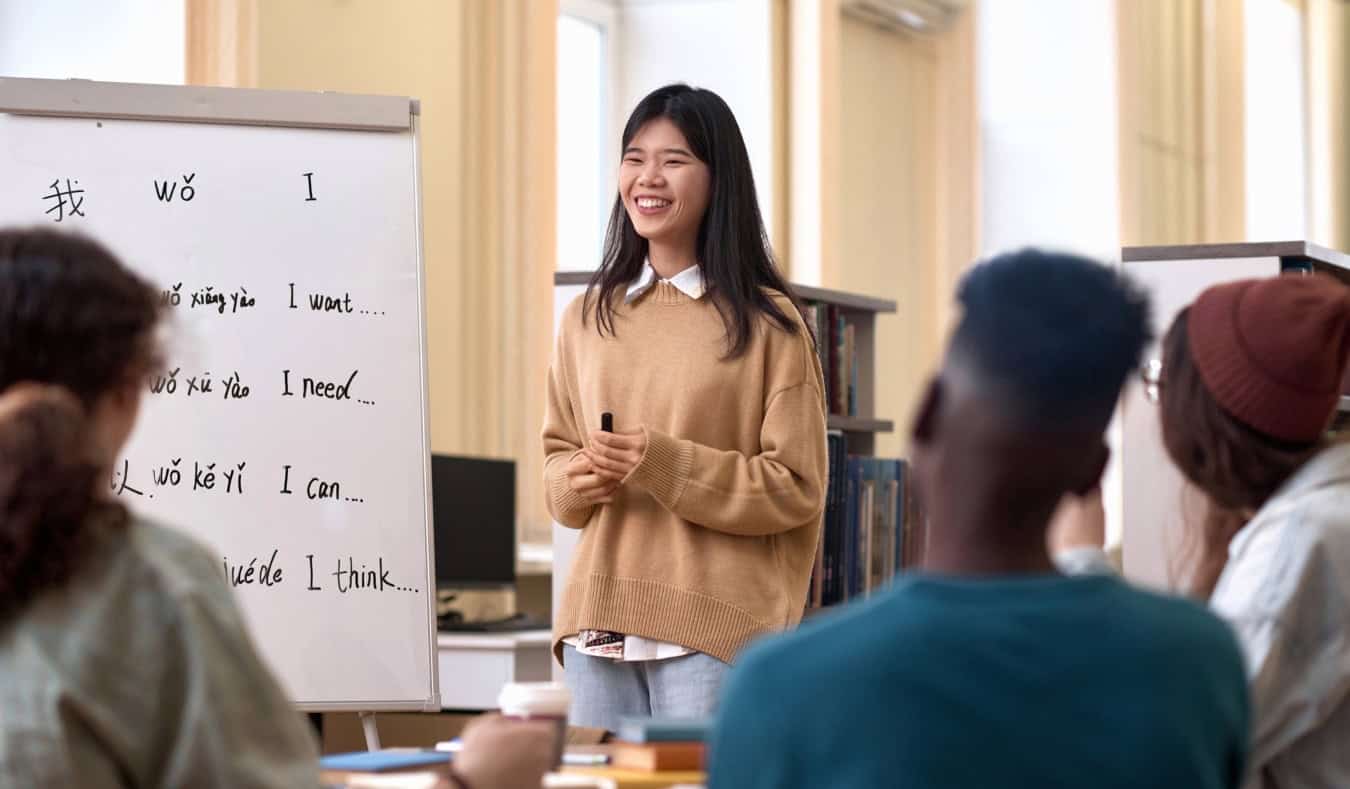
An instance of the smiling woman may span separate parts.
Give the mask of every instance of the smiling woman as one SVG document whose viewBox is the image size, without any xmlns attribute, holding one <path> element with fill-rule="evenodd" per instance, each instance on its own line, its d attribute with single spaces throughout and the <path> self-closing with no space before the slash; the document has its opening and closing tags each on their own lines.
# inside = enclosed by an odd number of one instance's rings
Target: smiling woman
<svg viewBox="0 0 1350 789">
<path fill-rule="evenodd" d="M 776 266 L 767 243 L 745 143 L 728 105 L 712 91 L 671 84 L 641 100 L 623 130 L 618 185 L 601 264 L 586 293 L 566 308 L 550 373 L 543 440 L 548 506 L 559 524 L 583 531 L 554 626 L 555 647 L 573 691 L 572 723 L 615 729 L 623 715 L 704 716 L 711 713 L 723 674 L 742 646 L 756 636 L 796 625 L 804 605 L 823 507 L 826 472 L 824 397 L 814 341 Z M 602 414 L 614 414 L 615 430 L 605 429 Z"/>
</svg>

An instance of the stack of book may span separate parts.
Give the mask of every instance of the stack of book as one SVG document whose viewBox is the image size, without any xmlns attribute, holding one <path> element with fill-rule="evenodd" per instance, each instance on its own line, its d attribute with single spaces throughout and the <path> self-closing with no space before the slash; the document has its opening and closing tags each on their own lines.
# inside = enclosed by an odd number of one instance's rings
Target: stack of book
<svg viewBox="0 0 1350 789">
<path fill-rule="evenodd" d="M 704 769 L 706 754 L 706 741 L 711 722 L 702 719 L 694 720 L 649 718 L 624 718 L 616 734 L 617 738 L 609 747 L 613 767 L 644 771 L 700 771 Z"/>
<path fill-rule="evenodd" d="M 815 608 L 833 605 L 864 597 L 886 586 L 897 573 L 918 565 L 921 559 L 926 530 L 926 519 L 915 493 L 909 465 L 905 460 L 848 455 L 846 434 L 831 430 L 828 435 L 829 461 L 829 478 L 824 526 L 818 547 L 808 607 Z"/>
</svg>

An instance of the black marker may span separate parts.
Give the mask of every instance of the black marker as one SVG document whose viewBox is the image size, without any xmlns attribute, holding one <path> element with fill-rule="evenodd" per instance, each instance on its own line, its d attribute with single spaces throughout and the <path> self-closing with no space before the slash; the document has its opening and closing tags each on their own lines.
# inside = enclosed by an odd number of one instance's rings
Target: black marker
<svg viewBox="0 0 1350 789">
<path fill-rule="evenodd" d="M 613 414 L 609 412 L 604 412 L 601 416 L 601 428 L 602 432 L 613 433 Z"/>
</svg>

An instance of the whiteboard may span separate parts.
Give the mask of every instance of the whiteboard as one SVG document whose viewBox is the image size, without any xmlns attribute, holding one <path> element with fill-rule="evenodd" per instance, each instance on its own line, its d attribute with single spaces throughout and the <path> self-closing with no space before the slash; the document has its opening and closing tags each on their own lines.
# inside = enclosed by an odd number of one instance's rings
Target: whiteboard
<svg viewBox="0 0 1350 789">
<path fill-rule="evenodd" d="M 293 700 L 304 709 L 437 709 L 433 556 L 430 522 L 425 331 L 415 102 L 408 99 L 10 79 L 0 84 L 0 225 L 42 225 L 89 234 L 157 285 L 166 305 L 167 371 L 147 381 L 140 421 L 114 474 L 115 494 L 134 511 L 189 532 L 215 550 L 241 602 L 255 642 Z"/>
</svg>

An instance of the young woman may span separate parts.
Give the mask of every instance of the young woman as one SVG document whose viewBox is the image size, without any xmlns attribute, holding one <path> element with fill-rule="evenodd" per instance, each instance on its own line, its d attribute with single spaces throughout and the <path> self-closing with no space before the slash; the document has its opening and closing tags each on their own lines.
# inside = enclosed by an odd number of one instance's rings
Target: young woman
<svg viewBox="0 0 1350 789">
<path fill-rule="evenodd" d="M 1194 591 L 1232 623 L 1247 654 L 1255 712 L 1251 759 L 1253 786 L 1290 788 L 1350 785 L 1350 575 L 1350 445 L 1327 440 L 1327 429 L 1338 407 L 1350 346 L 1350 288 L 1324 276 L 1286 276 L 1226 284 L 1209 289 L 1175 320 L 1164 341 L 1164 358 L 1158 393 L 1164 443 L 1172 460 L 1209 499 L 1210 512 L 1200 525 Z"/>
<path fill-rule="evenodd" d="M 0 787 L 317 787 L 319 780 L 316 744 L 308 728 L 258 657 L 217 559 L 189 537 L 138 518 L 111 498 L 109 480 L 115 460 L 132 430 L 147 376 L 160 362 L 154 333 L 160 318 L 157 293 L 95 242 L 50 231 L 0 231 Z M 474 789 L 537 785 L 552 754 L 550 727 L 514 728 L 493 720 L 469 731 L 457 769 Z"/>
<path fill-rule="evenodd" d="M 1338 407 L 1350 351 L 1350 289 L 1327 276 L 1288 276 L 1228 283 L 1210 288 L 1176 318 L 1164 338 L 1161 373 L 1150 384 L 1159 407 L 1163 441 L 1171 459 L 1207 499 L 1208 513 L 1193 526 L 1194 568 L 1191 590 L 1233 625 L 1247 658 L 1254 709 L 1249 786 L 1294 789 L 1350 785 L 1350 574 L 1350 444 L 1329 439 L 1326 431 Z M 1098 516 L 1067 525 L 1064 549 L 1101 541 Z"/>
<path fill-rule="evenodd" d="M 768 249 L 745 144 L 730 108 L 713 92 L 672 84 L 650 93 L 635 108 L 623 131 L 618 193 L 609 222 L 603 261 L 586 292 L 565 310 L 550 371 L 543 443 L 548 507 L 559 522 L 582 533 L 554 627 L 555 647 L 573 691 L 572 723 L 614 729 L 623 715 L 697 716 L 710 714 L 723 673 L 740 648 L 753 637 L 796 624 L 805 603 L 824 501 L 827 468 L 822 378 L 811 335 Z M 605 414 L 612 414 L 613 432 L 603 430 Z"/>
</svg>

